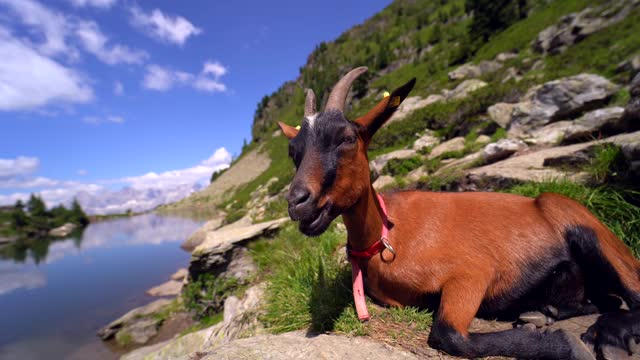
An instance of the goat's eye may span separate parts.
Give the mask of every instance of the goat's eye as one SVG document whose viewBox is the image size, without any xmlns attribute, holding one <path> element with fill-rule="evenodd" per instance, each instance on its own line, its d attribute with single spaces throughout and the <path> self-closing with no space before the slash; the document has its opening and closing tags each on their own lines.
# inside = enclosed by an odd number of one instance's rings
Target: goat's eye
<svg viewBox="0 0 640 360">
<path fill-rule="evenodd" d="M 353 144 L 357 141 L 356 136 L 352 135 L 349 135 L 344 137 L 342 143 L 345 144 Z"/>
</svg>

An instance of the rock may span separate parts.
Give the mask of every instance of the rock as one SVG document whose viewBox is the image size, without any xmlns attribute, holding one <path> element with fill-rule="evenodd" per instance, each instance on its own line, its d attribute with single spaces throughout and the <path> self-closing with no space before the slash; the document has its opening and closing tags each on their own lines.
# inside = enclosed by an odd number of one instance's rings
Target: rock
<svg viewBox="0 0 640 360">
<path fill-rule="evenodd" d="M 176 296 L 180 294 L 182 290 L 183 284 L 181 281 L 171 280 L 160 285 L 150 288 L 146 293 L 151 296 L 157 297 L 172 296 Z"/>
<path fill-rule="evenodd" d="M 512 116 L 512 112 L 516 104 L 501 103 L 497 103 L 489 107 L 487 110 L 489 117 L 502 128 L 507 128 L 511 122 Z"/>
<path fill-rule="evenodd" d="M 565 178 L 575 182 L 584 182 L 589 179 L 588 174 L 581 172 L 572 172 L 557 168 L 547 167 L 543 164 L 550 163 L 551 159 L 563 157 L 584 150 L 597 144 L 608 143 L 620 145 L 624 154 L 631 162 L 635 156 L 640 156 L 640 131 L 632 133 L 614 136 L 600 140 L 545 149 L 510 158 L 485 166 L 468 170 L 467 177 L 468 182 L 483 183 L 493 183 L 500 187 L 508 186 L 521 182 L 534 181 L 539 182 Z"/>
<path fill-rule="evenodd" d="M 415 141 L 413 145 L 413 150 L 419 151 L 426 148 L 430 148 L 440 143 L 440 139 L 434 135 L 434 133 L 430 131 L 426 131 L 425 134 Z"/>
<path fill-rule="evenodd" d="M 429 158 L 432 159 L 437 157 L 445 153 L 449 152 L 458 151 L 462 151 L 465 146 L 465 139 L 462 137 L 456 137 L 445 142 L 433 148 L 429 155 Z"/>
<path fill-rule="evenodd" d="M 501 82 L 505 83 L 511 80 L 518 82 L 522 79 L 522 75 L 519 70 L 514 67 L 510 67 L 505 71 L 505 75 Z"/>
<path fill-rule="evenodd" d="M 226 299 L 223 321 L 208 328 L 179 337 L 157 344 L 140 348 L 122 356 L 121 360 L 148 360 L 155 359 L 159 360 L 180 358 L 195 354 L 199 352 L 208 351 L 221 345 L 232 341 L 240 336 L 251 334 L 259 330 L 260 325 L 257 319 L 260 309 L 260 302 L 264 292 L 264 285 L 257 285 L 248 289 L 240 300 L 233 296 Z"/>
<path fill-rule="evenodd" d="M 54 237 L 65 237 L 71 234 L 77 227 L 77 225 L 72 223 L 65 223 L 65 224 L 59 227 L 49 230 L 48 235 Z"/>
<path fill-rule="evenodd" d="M 635 75 L 630 84 L 630 95 L 634 97 L 640 97 L 640 73 L 639 73 Z"/>
<path fill-rule="evenodd" d="M 459 80 L 469 78 L 475 78 L 488 73 L 494 72 L 498 70 L 503 66 L 500 62 L 492 61 L 483 61 L 476 65 L 468 63 L 463 65 L 448 73 L 449 79 L 452 80 Z"/>
<path fill-rule="evenodd" d="M 629 14 L 634 6 L 637 6 L 637 2 L 632 2 L 619 1 L 612 3 L 608 3 L 598 7 L 593 8 L 589 7 L 578 13 L 573 13 L 562 17 L 558 23 L 547 28 L 539 33 L 533 45 L 534 50 L 540 53 L 547 53 L 556 54 L 564 52 L 568 47 L 582 40 L 590 35 L 622 20 Z M 606 10 L 607 14 L 603 16 L 603 10 Z"/>
<path fill-rule="evenodd" d="M 149 318 L 137 321 L 136 321 L 131 324 L 126 326 L 115 334 L 115 341 L 121 346 L 127 346 L 132 344 L 141 345 L 145 344 L 158 333 L 158 329 L 161 324 L 160 320 L 153 318 Z"/>
<path fill-rule="evenodd" d="M 382 170 L 389 161 L 393 159 L 404 159 L 412 157 L 418 153 L 415 150 L 405 149 L 403 150 L 398 150 L 385 154 L 379 156 L 370 162 L 370 169 L 373 174 L 374 178 L 378 177 L 382 174 Z"/>
<path fill-rule="evenodd" d="M 413 170 L 406 175 L 405 179 L 411 182 L 416 182 L 422 178 L 428 175 L 428 172 L 422 166 L 418 168 Z"/>
<path fill-rule="evenodd" d="M 375 190 L 379 191 L 386 187 L 387 186 L 392 184 L 395 183 L 395 179 L 391 176 L 387 175 L 382 175 L 377 178 L 372 185 L 373 186 Z"/>
<path fill-rule="evenodd" d="M 240 285 L 246 284 L 249 279 L 257 270 L 249 251 L 246 247 L 237 247 L 232 251 L 231 259 L 223 275 L 227 277 L 232 277 L 236 279 Z"/>
<path fill-rule="evenodd" d="M 443 166 L 442 166 L 433 174 L 436 176 L 441 176 L 439 177 L 457 175 L 462 171 L 480 165 L 483 161 L 482 152 L 480 151 L 475 153 L 471 154 L 459 159 L 447 159 L 448 161 L 442 161 Z"/>
<path fill-rule="evenodd" d="M 622 123 L 632 129 L 636 129 L 640 127 L 640 95 L 630 100 L 626 106 L 623 114 Z"/>
<path fill-rule="evenodd" d="M 484 135 L 479 135 L 474 142 L 476 144 L 487 144 L 491 142 L 491 138 L 489 136 L 482 134 Z"/>
<path fill-rule="evenodd" d="M 433 103 L 444 100 L 444 96 L 440 95 L 430 95 L 426 98 L 415 96 L 406 98 L 396 110 L 392 116 L 387 122 L 388 123 L 399 120 L 403 119 L 418 109 L 423 108 Z"/>
<path fill-rule="evenodd" d="M 181 244 L 181 248 L 190 251 L 194 249 L 204 241 L 208 232 L 216 230 L 222 226 L 225 218 L 221 216 L 208 221 L 204 225 L 194 232 L 186 241 Z"/>
<path fill-rule="evenodd" d="M 185 268 L 181 268 L 171 275 L 171 280 L 181 281 L 182 280 L 186 277 L 188 276 L 188 270 Z"/>
<path fill-rule="evenodd" d="M 443 95 L 448 99 L 461 99 L 467 97 L 471 93 L 483 87 L 487 86 L 487 83 L 483 81 L 475 79 L 471 79 L 461 82 L 457 87 L 450 91 L 443 91 Z"/>
<path fill-rule="evenodd" d="M 6 237 L 0 236 L 0 245 L 2 244 L 6 244 L 11 243 L 17 240 L 17 237 Z"/>
<path fill-rule="evenodd" d="M 602 132 L 610 134 L 619 133 L 628 129 L 626 122 L 622 120 L 625 109 L 620 107 L 612 107 L 592 111 L 585 114 L 577 120 L 571 121 L 561 121 L 550 124 L 535 130 L 531 133 L 531 137 L 536 144 L 541 145 L 554 145 L 562 143 L 568 143 L 587 138 Z"/>
<path fill-rule="evenodd" d="M 237 246 L 251 239 L 268 234 L 276 230 L 290 219 L 288 218 L 281 218 L 276 220 L 265 222 L 243 227 L 222 229 L 208 233 L 204 242 L 195 248 L 192 254 L 189 268 L 189 272 L 192 277 L 196 277 L 201 274 L 206 273 L 216 276 L 225 271 L 232 259 L 233 249 Z"/>
<path fill-rule="evenodd" d="M 513 105 L 510 120 L 500 119 L 501 123 L 510 123 L 509 133 L 513 136 L 520 136 L 551 122 L 574 116 L 597 106 L 608 100 L 615 92 L 617 87 L 609 81 L 601 76 L 590 74 L 582 74 L 574 76 L 555 80 L 533 88 L 529 90 L 522 101 Z M 503 110 L 508 108 L 501 105 Z"/>
<path fill-rule="evenodd" d="M 158 299 L 148 304 L 131 310 L 124 315 L 109 324 L 98 331 L 98 336 L 104 340 L 108 340 L 123 328 L 127 327 L 138 321 L 161 311 L 173 302 L 169 299 Z"/>
<path fill-rule="evenodd" d="M 411 359 L 420 359 L 418 356 L 398 348 L 393 348 L 385 344 L 361 337 L 350 337 L 338 335 L 328 335 L 324 334 L 312 336 L 303 331 L 297 331 L 278 335 L 265 335 L 244 339 L 240 339 L 213 349 L 202 354 L 201 360 L 226 359 L 355 359 L 380 360 Z"/>
<path fill-rule="evenodd" d="M 618 64 L 617 68 L 616 69 L 617 72 L 625 72 L 625 71 L 630 73 L 632 78 L 637 74 L 640 72 L 640 55 L 635 55 L 629 59 Z"/>
<path fill-rule="evenodd" d="M 495 58 L 496 61 L 504 62 L 505 61 L 519 57 L 517 53 L 510 53 L 506 52 L 504 53 L 499 53 Z"/>
<path fill-rule="evenodd" d="M 485 162 L 488 164 L 501 160 L 510 156 L 515 153 L 523 150 L 527 148 L 527 146 L 522 140 L 514 139 L 502 139 L 496 142 L 486 145 L 482 151 L 482 156 Z"/>
</svg>

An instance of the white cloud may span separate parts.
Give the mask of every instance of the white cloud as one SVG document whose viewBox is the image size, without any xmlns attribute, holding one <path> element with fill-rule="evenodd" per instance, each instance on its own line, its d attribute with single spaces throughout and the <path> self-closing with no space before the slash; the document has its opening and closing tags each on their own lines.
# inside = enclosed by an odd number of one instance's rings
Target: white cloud
<svg viewBox="0 0 640 360">
<path fill-rule="evenodd" d="M 71 4 L 77 7 L 82 7 L 91 6 L 101 8 L 109 8 L 115 4 L 117 0 L 69 0 Z"/>
<path fill-rule="evenodd" d="M 30 174 L 37 170 L 40 164 L 39 158 L 34 157 L 28 157 L 20 156 L 14 159 L 0 159 L 0 179 L 7 178 L 13 178 L 18 176 L 22 176 Z"/>
<path fill-rule="evenodd" d="M 14 270 L 16 271 L 0 271 L 0 295 L 6 294 L 21 288 L 29 289 L 33 289 L 45 286 L 47 281 L 44 275 L 38 270 L 30 272 Z"/>
<path fill-rule="evenodd" d="M 86 116 L 82 119 L 84 123 L 96 125 L 107 123 L 110 123 L 121 124 L 125 121 L 123 117 L 119 116 L 111 115 L 107 115 L 109 116 Z"/>
<path fill-rule="evenodd" d="M 193 74 L 186 72 L 172 69 L 153 64 L 147 66 L 147 72 L 143 80 L 142 84 L 145 88 L 158 91 L 165 91 L 177 86 L 190 86 L 198 90 L 209 92 L 225 92 L 227 89 L 225 84 L 221 82 L 220 77 L 227 73 L 227 68 L 218 62 L 206 61 L 201 72 L 197 74 Z"/>
<path fill-rule="evenodd" d="M 0 110 L 26 110 L 46 105 L 53 102 L 74 103 L 85 103 L 93 100 L 93 92 L 86 79 L 74 70 L 70 69 L 47 57 L 41 55 L 30 47 L 12 36 L 7 30 L 0 27 L 0 85 Z"/>
<path fill-rule="evenodd" d="M 152 172 L 143 175 L 103 181 L 98 184 L 83 183 L 74 181 L 58 181 L 45 178 L 38 178 L 16 177 L 6 180 L 7 185 L 11 179 L 11 187 L 5 186 L 0 181 L 0 187 L 17 188 L 32 188 L 42 189 L 37 192 L 50 207 L 61 203 L 69 204 L 76 196 L 87 212 L 94 214 L 101 214 L 123 212 L 129 209 L 136 211 L 142 211 L 151 209 L 161 204 L 177 201 L 202 188 L 208 181 L 213 172 L 228 167 L 232 159 L 232 155 L 224 148 L 219 148 L 208 158 L 192 167 L 158 173 Z M 8 205 L 20 200 L 26 201 L 30 197 L 30 192 L 18 192 L 12 194 L 4 195 L 0 194 L 0 205 Z M 106 189 L 104 185 L 114 185 L 121 184 L 126 186 L 120 190 L 116 191 Z M 34 170 L 25 170 L 19 174 L 29 174 Z"/>
<path fill-rule="evenodd" d="M 164 14 L 161 10 L 155 9 L 149 13 L 144 12 L 141 8 L 135 6 L 131 8 L 131 23 L 145 32 L 160 40 L 180 45 L 183 45 L 189 37 L 200 34 L 202 30 L 196 27 L 190 22 L 182 16 L 173 16 Z"/>
<path fill-rule="evenodd" d="M 110 65 L 122 63 L 133 64 L 139 64 L 143 62 L 148 58 L 148 54 L 144 51 L 132 49 L 122 45 L 116 44 L 111 46 L 107 46 L 108 39 L 101 31 L 96 23 L 92 21 L 82 21 L 78 23 L 75 32 L 86 51 L 94 55 L 102 61 Z"/>
<path fill-rule="evenodd" d="M 120 96 L 124 94 L 124 85 L 119 81 L 115 81 L 114 84 L 114 93 L 116 96 Z"/>
<path fill-rule="evenodd" d="M 25 24 L 31 27 L 44 37 L 44 43 L 37 46 L 39 50 L 46 55 L 54 55 L 63 53 L 68 54 L 74 52 L 67 43 L 65 39 L 70 27 L 70 25 L 66 17 L 62 14 L 51 10 L 36 1 L 30 0 L 0 0 L 0 4 L 3 4 L 10 8 L 20 19 Z"/>
</svg>

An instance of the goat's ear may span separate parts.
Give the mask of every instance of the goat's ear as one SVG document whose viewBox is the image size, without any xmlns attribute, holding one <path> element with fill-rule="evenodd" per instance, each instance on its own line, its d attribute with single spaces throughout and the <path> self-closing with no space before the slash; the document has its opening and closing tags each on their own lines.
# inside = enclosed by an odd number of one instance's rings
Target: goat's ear
<svg viewBox="0 0 640 360">
<path fill-rule="evenodd" d="M 402 102 L 408 95 L 414 86 L 417 78 L 413 78 L 405 84 L 393 91 L 389 96 L 385 97 L 373 108 L 365 115 L 355 120 L 358 123 L 366 128 L 370 140 L 373 135 L 391 116 Z"/>
<path fill-rule="evenodd" d="M 284 123 L 279 121 L 278 125 L 285 136 L 290 140 L 292 139 L 298 134 L 299 130 L 298 128 L 290 126 Z"/>
</svg>

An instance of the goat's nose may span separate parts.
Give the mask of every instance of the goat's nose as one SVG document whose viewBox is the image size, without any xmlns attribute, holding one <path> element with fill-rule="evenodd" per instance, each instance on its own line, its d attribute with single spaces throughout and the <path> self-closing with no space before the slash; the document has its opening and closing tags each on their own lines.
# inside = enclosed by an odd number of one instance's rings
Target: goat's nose
<svg viewBox="0 0 640 360">
<path fill-rule="evenodd" d="M 302 204 L 308 200 L 310 196 L 310 191 L 305 187 L 296 187 L 291 190 L 291 191 L 289 195 L 289 204 L 294 207 L 298 205 Z"/>
</svg>

